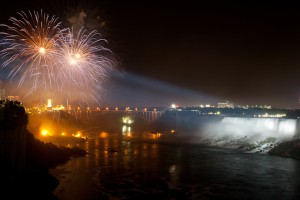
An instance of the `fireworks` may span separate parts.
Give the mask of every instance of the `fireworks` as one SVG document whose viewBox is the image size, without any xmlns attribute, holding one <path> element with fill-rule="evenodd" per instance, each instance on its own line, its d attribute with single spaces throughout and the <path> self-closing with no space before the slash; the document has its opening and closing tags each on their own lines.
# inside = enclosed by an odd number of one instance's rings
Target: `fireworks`
<svg viewBox="0 0 300 200">
<path fill-rule="evenodd" d="M 60 52 L 62 52 L 62 62 L 64 65 L 63 69 L 65 74 L 70 77 L 69 82 L 77 86 L 82 87 L 94 85 L 97 87 L 101 86 L 99 78 L 101 79 L 106 78 L 106 72 L 110 65 L 110 60 L 106 58 L 103 53 L 110 51 L 101 44 L 106 43 L 106 40 L 100 38 L 100 34 L 95 31 L 93 31 L 88 34 L 87 35 L 87 31 L 82 28 L 77 34 L 72 31 L 70 31 L 62 37 L 61 36 Z"/>
<path fill-rule="evenodd" d="M 57 17 L 48 15 L 42 11 L 39 12 L 35 11 L 31 12 L 26 13 L 24 12 L 19 12 L 17 17 L 11 17 L 9 20 L 12 25 L 1 25 L 7 30 L 0 33 L 3 37 L 0 43 L 2 47 L 0 54 L 3 60 L 2 67 L 8 68 L 10 72 L 8 76 L 12 79 L 19 78 L 19 87 L 26 81 L 30 81 L 31 85 L 29 93 L 35 91 L 42 86 L 46 90 L 58 91 L 66 93 L 70 96 L 74 88 L 80 91 L 82 97 L 86 98 L 87 91 L 91 92 L 94 99 L 98 95 L 101 88 L 101 81 L 107 77 L 107 70 L 110 69 L 111 61 L 104 55 L 111 52 L 103 46 L 106 42 L 97 31 L 88 32 L 82 27 L 78 33 L 74 33 L 71 28 L 63 28 Z"/>
<path fill-rule="evenodd" d="M 42 12 L 29 12 L 28 13 L 20 12 L 18 18 L 12 16 L 9 20 L 12 25 L 3 25 L 8 31 L 0 33 L 4 36 L 0 44 L 5 47 L 1 52 L 2 58 L 4 58 L 3 67 L 12 67 L 8 77 L 14 78 L 16 75 L 20 74 L 19 86 L 23 83 L 26 78 L 29 78 L 33 80 L 33 88 L 36 88 L 42 85 L 52 84 L 54 76 L 53 71 L 54 71 L 53 66 L 55 66 L 55 58 L 57 58 L 58 53 L 56 49 L 55 40 L 61 35 L 59 27 L 61 23 L 58 22 L 58 18 L 52 17 Z"/>
</svg>

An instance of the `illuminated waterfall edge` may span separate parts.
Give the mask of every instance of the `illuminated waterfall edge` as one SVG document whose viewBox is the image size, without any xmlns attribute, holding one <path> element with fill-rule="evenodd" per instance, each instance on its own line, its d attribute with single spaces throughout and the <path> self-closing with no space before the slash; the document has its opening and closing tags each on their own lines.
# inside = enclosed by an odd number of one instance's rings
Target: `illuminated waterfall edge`
<svg viewBox="0 0 300 200">
<path fill-rule="evenodd" d="M 243 150 L 250 152 L 258 152 L 265 153 L 269 151 L 275 145 L 281 142 L 292 140 L 296 136 L 297 132 L 297 119 L 267 118 L 250 118 L 230 117 L 226 117 L 218 123 L 209 123 L 204 126 L 201 135 L 201 142 L 214 146 L 217 146 L 231 148 L 235 148 Z"/>
</svg>

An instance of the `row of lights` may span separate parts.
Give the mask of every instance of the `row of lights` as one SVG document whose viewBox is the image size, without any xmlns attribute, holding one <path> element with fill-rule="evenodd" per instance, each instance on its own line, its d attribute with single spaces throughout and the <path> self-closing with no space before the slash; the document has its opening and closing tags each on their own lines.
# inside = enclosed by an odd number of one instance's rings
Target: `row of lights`
<svg viewBox="0 0 300 200">
<path fill-rule="evenodd" d="M 104 110 L 107 111 L 113 110 L 117 111 L 121 110 L 120 108 L 116 107 L 112 109 L 108 107 L 104 108 L 105 109 L 101 109 L 98 107 L 95 109 L 98 111 Z M 144 108 L 140 110 L 143 111 L 157 111 L 157 109 L 155 108 L 151 110 L 147 108 Z M 125 111 L 133 111 L 128 107 L 127 108 L 126 106 Z M 85 110 L 80 107 L 77 107 L 77 110 Z M 90 111 L 91 109 L 89 106 L 86 110 Z M 139 111 L 139 109 L 137 108 L 135 108 L 134 111 Z M 71 107 L 69 107 L 68 110 L 71 110 Z"/>
</svg>

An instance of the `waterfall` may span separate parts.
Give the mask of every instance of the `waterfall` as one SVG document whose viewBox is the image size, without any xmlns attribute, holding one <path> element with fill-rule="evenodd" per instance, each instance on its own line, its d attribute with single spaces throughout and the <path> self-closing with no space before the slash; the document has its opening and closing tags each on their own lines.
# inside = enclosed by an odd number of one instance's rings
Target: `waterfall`
<svg viewBox="0 0 300 200">
<path fill-rule="evenodd" d="M 230 117 L 226 117 L 218 123 L 207 124 L 204 129 L 201 135 L 202 141 L 206 141 L 213 145 L 235 147 L 239 147 L 243 146 L 252 149 L 250 150 L 263 146 L 265 149 L 266 144 L 272 145 L 275 143 L 290 140 L 294 137 L 297 132 L 297 119 L 267 118 L 250 118 Z"/>
</svg>

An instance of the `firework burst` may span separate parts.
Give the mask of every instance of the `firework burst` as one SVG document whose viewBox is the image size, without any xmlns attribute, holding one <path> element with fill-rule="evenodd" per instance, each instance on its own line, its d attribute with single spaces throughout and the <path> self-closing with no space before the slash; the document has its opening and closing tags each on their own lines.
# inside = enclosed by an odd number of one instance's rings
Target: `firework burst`
<svg viewBox="0 0 300 200">
<path fill-rule="evenodd" d="M 0 54 L 4 60 L 2 66 L 10 69 L 9 78 L 19 77 L 19 87 L 27 80 L 31 82 L 32 86 L 28 93 L 35 91 L 43 85 L 45 90 L 59 91 L 67 94 L 70 99 L 75 88 L 83 99 L 87 100 L 90 94 L 94 99 L 98 99 L 101 88 L 101 82 L 107 78 L 107 72 L 111 67 L 111 61 L 106 55 L 111 51 L 103 46 L 108 42 L 96 31 L 87 32 L 83 27 L 75 34 L 72 29 L 66 28 L 61 29 L 61 24 L 55 16 L 50 16 L 42 12 L 30 11 L 27 13 L 23 12 L 19 12 L 17 17 L 10 17 L 11 25 L 1 25 L 7 29 L 0 33 L 3 37 L 0 44 L 3 48 L 0 52 Z"/>
<path fill-rule="evenodd" d="M 3 63 L 3 67 L 9 66 L 11 70 L 10 71 L 9 76 L 11 79 L 20 74 L 19 80 L 19 85 L 22 85 L 25 79 L 29 78 L 33 81 L 32 90 L 43 85 L 47 87 L 52 84 L 57 83 L 55 73 L 56 59 L 58 54 L 56 45 L 56 41 L 61 34 L 62 30 L 59 29 L 61 24 L 55 16 L 50 17 L 50 16 L 42 11 L 39 12 L 35 11 L 26 13 L 24 12 L 19 12 L 17 17 L 11 17 L 9 20 L 12 25 L 2 25 L 8 30 L 0 33 L 4 36 L 0 44 L 5 48 L 1 51 L 1 55 L 5 60 Z"/>
<path fill-rule="evenodd" d="M 61 69 L 66 81 L 70 85 L 82 88 L 92 88 L 101 89 L 101 81 L 107 77 L 107 71 L 111 66 L 111 61 L 104 55 L 111 51 L 103 46 L 107 41 L 101 37 L 101 35 L 95 31 L 89 32 L 89 33 L 82 27 L 77 34 L 70 30 L 67 34 L 63 34 L 59 43 L 61 55 L 61 63 L 63 66 Z"/>
</svg>

